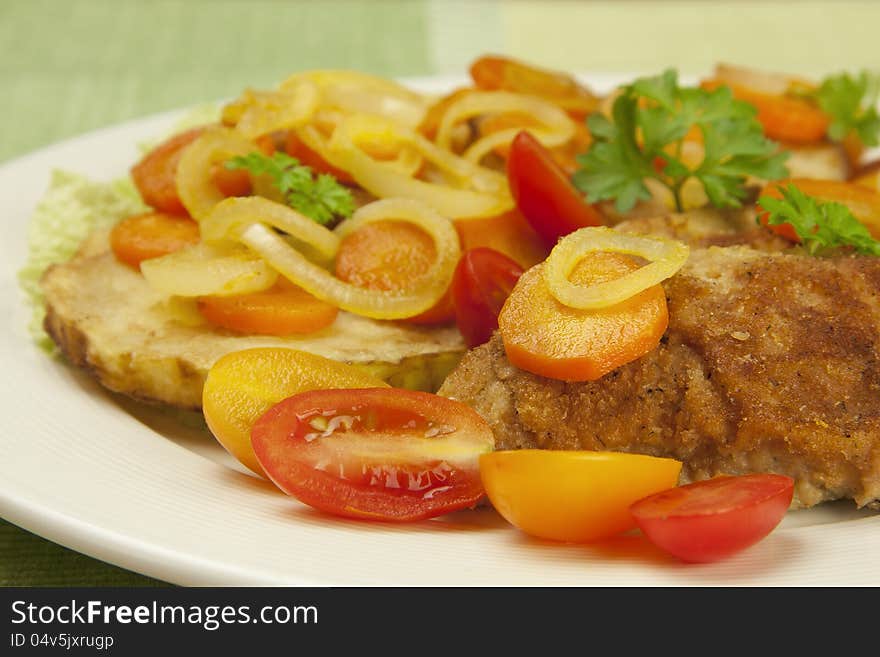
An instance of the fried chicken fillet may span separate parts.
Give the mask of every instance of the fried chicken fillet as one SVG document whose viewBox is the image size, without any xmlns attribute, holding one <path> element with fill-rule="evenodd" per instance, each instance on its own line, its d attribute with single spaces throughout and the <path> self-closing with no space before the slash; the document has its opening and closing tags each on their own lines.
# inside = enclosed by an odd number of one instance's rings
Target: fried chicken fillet
<svg viewBox="0 0 880 657">
<path fill-rule="evenodd" d="M 850 256 L 831 259 L 761 251 L 746 246 L 696 248 L 682 271 L 664 283 L 669 305 L 669 327 L 657 349 L 594 382 L 568 383 L 530 374 L 509 364 L 498 332 L 488 343 L 470 352 L 444 383 L 439 393 L 470 404 L 493 426 L 497 449 L 546 448 L 624 451 L 676 458 L 683 462 L 682 483 L 724 474 L 776 472 L 795 478 L 795 508 L 843 498 L 876 508 L 880 502 L 880 258 Z"/>
</svg>

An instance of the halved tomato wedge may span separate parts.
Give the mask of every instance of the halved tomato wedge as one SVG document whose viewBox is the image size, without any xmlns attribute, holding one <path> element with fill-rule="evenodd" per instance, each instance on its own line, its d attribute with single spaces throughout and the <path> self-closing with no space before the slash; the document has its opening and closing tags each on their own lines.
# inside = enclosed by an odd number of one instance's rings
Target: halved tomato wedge
<svg viewBox="0 0 880 657">
<path fill-rule="evenodd" d="M 203 389 L 202 404 L 204 417 L 210 430 L 220 444 L 244 465 L 257 474 L 266 476 L 251 446 L 251 431 L 256 421 L 274 405 L 293 395 L 315 389 L 380 387 L 386 385 L 383 381 L 351 365 L 299 350 L 276 347 L 263 347 L 230 352 L 218 359 L 208 373 Z"/>
<path fill-rule="evenodd" d="M 555 161 L 551 152 L 526 131 L 522 131 L 513 139 L 507 164 L 507 173 L 510 189 L 518 208 L 548 247 L 554 246 L 560 238 L 582 227 L 603 225 L 605 221 L 601 213 L 592 205 L 587 203 L 584 197 L 570 181 L 567 174 Z"/>
<path fill-rule="evenodd" d="M 270 408 L 254 425 L 250 437 L 257 460 L 272 481 L 286 493 L 322 511 L 351 518 L 396 521 L 414 521 L 473 506 L 483 495 L 478 458 L 493 448 L 495 442 L 490 427 L 473 409 L 459 402 L 428 393 L 388 388 L 350 390 L 318 390 L 295 395 Z"/>
<path fill-rule="evenodd" d="M 498 316 L 507 298 L 523 272 L 522 268 L 515 262 L 503 254 L 490 248 L 479 248 L 466 251 L 459 262 L 454 273 L 451 289 L 451 294 L 457 325 L 469 348 L 475 347 L 488 341 L 494 331 L 498 326 Z"/>
<path fill-rule="evenodd" d="M 635 523 L 629 512 L 629 505 L 646 495 L 673 487 L 678 480 L 682 463 L 673 459 L 618 452 L 527 450 L 497 451 L 481 456 L 480 463 L 483 482 L 489 499 L 498 512 L 509 522 L 528 534 L 545 539 L 567 542 L 590 542 L 605 539 L 634 527 Z"/>
<path fill-rule="evenodd" d="M 752 545 L 767 536 L 780 522 L 790 506 L 793 495 L 793 480 L 787 476 L 775 474 L 755 474 L 738 476 L 723 476 L 678 487 L 652 495 L 633 504 L 630 510 L 636 522 L 645 535 L 659 547 L 686 562 L 711 562 L 730 556 Z"/>
</svg>

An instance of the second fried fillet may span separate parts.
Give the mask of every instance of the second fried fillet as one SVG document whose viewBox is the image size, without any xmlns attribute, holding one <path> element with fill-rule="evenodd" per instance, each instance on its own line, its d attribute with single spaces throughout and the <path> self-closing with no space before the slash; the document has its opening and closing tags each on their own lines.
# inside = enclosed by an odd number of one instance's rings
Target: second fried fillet
<svg viewBox="0 0 880 657">
<path fill-rule="evenodd" d="M 440 393 L 472 405 L 493 427 L 497 449 L 545 448 L 625 451 L 677 458 L 684 462 L 683 481 L 700 480 L 724 473 L 776 472 L 796 478 L 795 506 L 809 506 L 828 500 L 851 498 L 859 505 L 878 506 L 880 490 L 880 259 L 868 257 L 815 258 L 801 255 L 764 253 L 747 247 L 695 249 L 687 265 L 665 284 L 671 321 L 659 348 L 594 382 L 570 383 L 536 376 L 513 367 L 506 358 L 500 336 L 468 354 L 440 389 Z"/>
</svg>

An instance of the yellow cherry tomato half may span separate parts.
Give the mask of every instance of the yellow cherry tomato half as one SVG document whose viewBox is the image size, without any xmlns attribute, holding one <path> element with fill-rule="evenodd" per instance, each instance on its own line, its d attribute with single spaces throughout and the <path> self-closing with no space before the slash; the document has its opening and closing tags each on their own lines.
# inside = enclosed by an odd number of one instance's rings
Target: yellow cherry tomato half
<svg viewBox="0 0 880 657">
<path fill-rule="evenodd" d="M 480 472 L 486 494 L 495 508 L 506 520 L 526 533 L 536 537 L 564 542 L 583 543 L 606 539 L 636 526 L 628 507 L 645 496 L 674 487 L 678 481 L 681 465 L 678 460 L 628 453 L 584 451 L 554 451 L 533 449 L 491 452 L 480 457 Z"/>
<path fill-rule="evenodd" d="M 283 348 L 254 348 L 225 354 L 209 370 L 203 390 L 203 411 L 207 425 L 220 444 L 250 470 L 264 477 L 265 473 L 256 457 L 251 442 L 251 430 L 254 424 L 270 407 L 295 394 L 318 389 L 339 389 L 389 387 L 386 383 L 350 365 L 298 350 Z"/>
</svg>

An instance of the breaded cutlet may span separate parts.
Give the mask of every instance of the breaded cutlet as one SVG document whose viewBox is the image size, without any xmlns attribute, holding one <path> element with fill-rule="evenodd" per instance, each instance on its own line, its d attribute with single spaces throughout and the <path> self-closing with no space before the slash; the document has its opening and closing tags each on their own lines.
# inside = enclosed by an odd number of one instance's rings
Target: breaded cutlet
<svg viewBox="0 0 880 657">
<path fill-rule="evenodd" d="M 796 479 L 794 506 L 811 506 L 827 500 L 851 498 L 860 506 L 880 506 L 880 258 L 852 256 L 823 259 L 804 255 L 769 253 L 745 247 L 694 249 L 684 269 L 664 283 L 669 309 L 669 326 L 658 348 L 594 382 L 568 383 L 538 376 L 516 368 L 506 358 L 501 337 L 497 332 L 490 342 L 470 352 L 446 380 L 439 393 L 470 404 L 492 425 L 498 449 L 544 448 L 624 451 L 670 457 L 683 461 L 682 482 L 699 480 L 722 474 L 777 472 Z"/>
</svg>

